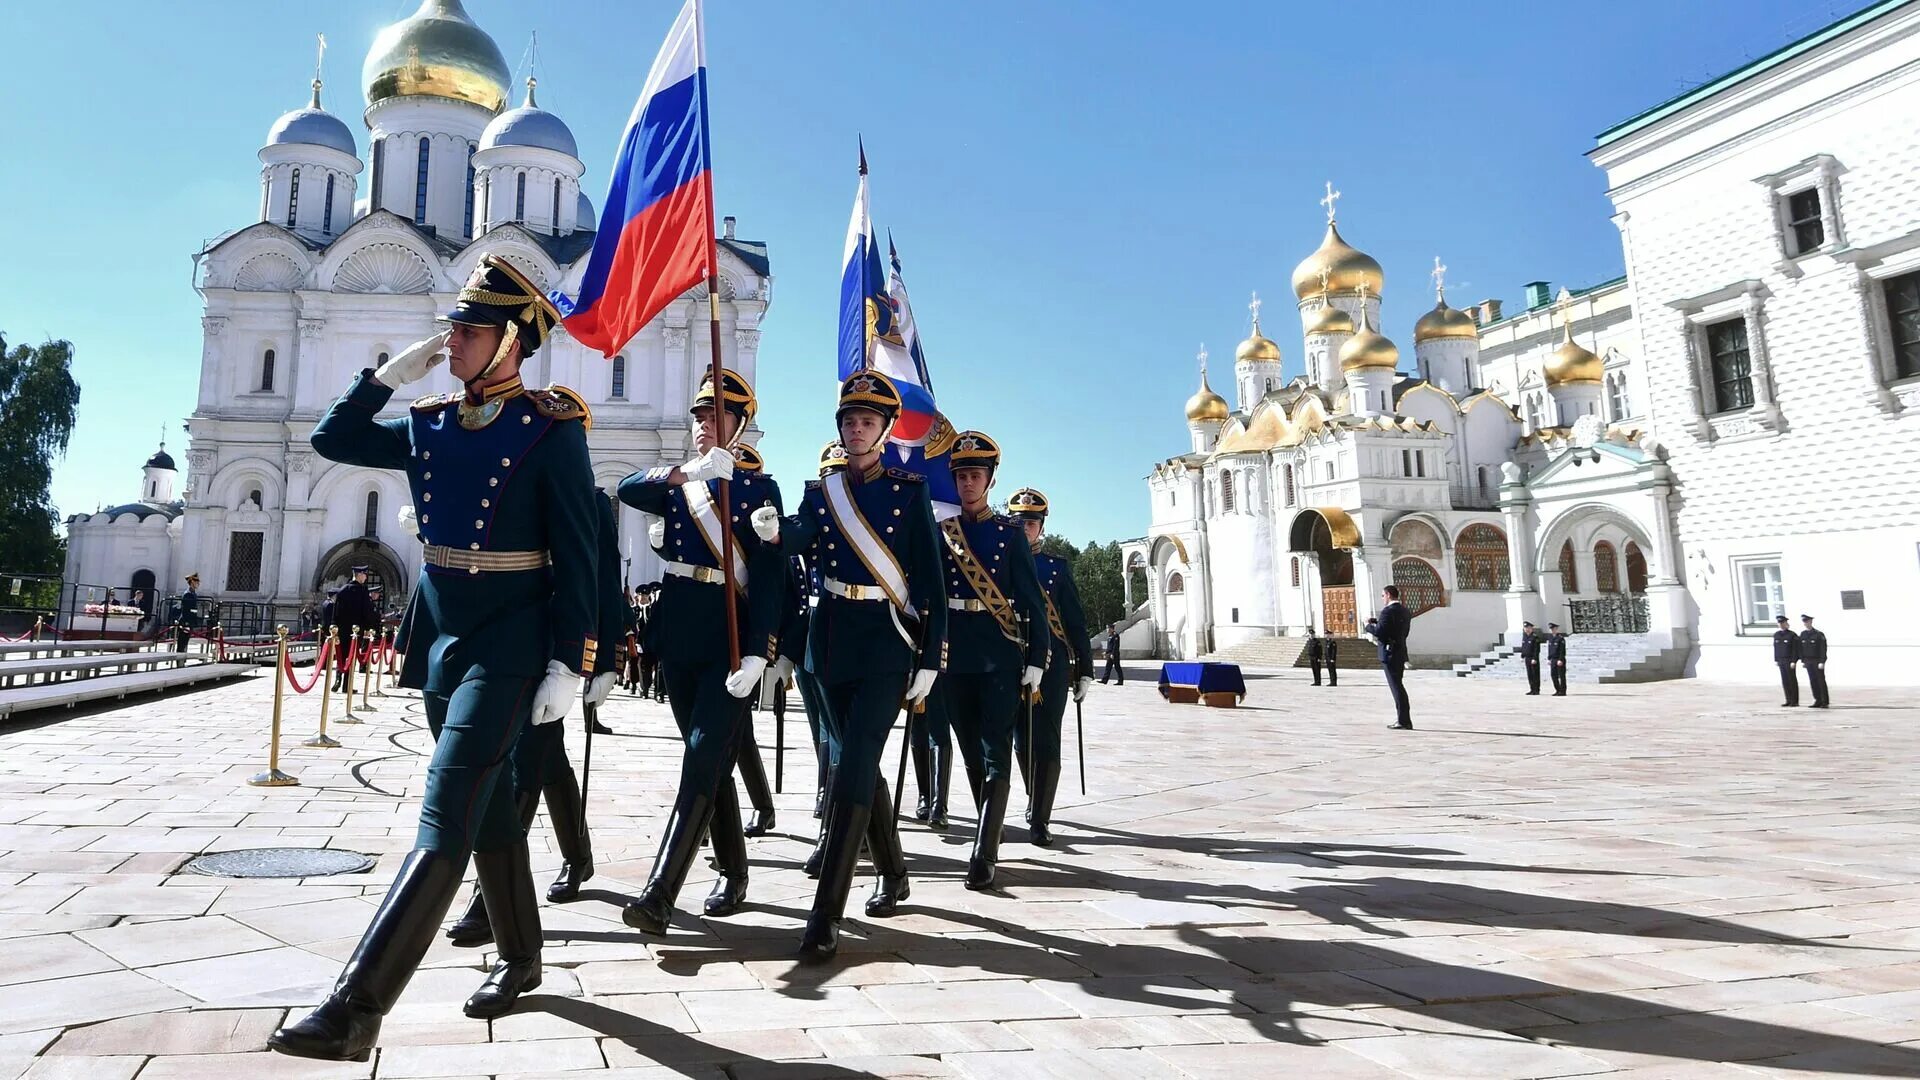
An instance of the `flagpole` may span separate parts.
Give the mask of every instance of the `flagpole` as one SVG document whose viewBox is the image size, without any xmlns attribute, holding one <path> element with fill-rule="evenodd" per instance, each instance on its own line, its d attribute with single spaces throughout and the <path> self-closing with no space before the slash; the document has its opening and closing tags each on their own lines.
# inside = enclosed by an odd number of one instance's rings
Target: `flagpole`
<svg viewBox="0 0 1920 1080">
<path fill-rule="evenodd" d="M 706 185 L 706 228 L 711 367 L 710 375 L 714 390 L 714 431 L 717 439 L 721 431 L 721 416 L 726 404 L 723 376 L 715 206 L 713 188 L 713 164 L 709 117 L 710 98 L 705 85 L 704 15 L 701 0 L 692 0 L 696 26 L 696 70 L 701 73 L 700 108 L 702 145 L 707 154 Z M 734 593 L 732 557 L 733 550 L 732 511 L 730 480 L 723 476 L 719 481 L 720 522 L 723 536 L 723 548 L 719 556 L 725 605 L 729 671 L 737 671 L 741 665 L 737 605 Z"/>
</svg>

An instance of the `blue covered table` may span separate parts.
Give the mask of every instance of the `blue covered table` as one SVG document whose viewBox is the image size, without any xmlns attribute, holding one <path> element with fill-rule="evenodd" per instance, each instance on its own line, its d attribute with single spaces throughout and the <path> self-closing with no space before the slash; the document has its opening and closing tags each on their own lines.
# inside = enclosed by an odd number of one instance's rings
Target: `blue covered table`
<svg viewBox="0 0 1920 1080">
<path fill-rule="evenodd" d="M 1171 703 L 1200 703 L 1215 707 L 1233 707 L 1246 696 L 1245 682 L 1240 668 L 1236 664 L 1204 662 L 1171 662 L 1163 665 L 1158 684 L 1161 695 Z"/>
</svg>

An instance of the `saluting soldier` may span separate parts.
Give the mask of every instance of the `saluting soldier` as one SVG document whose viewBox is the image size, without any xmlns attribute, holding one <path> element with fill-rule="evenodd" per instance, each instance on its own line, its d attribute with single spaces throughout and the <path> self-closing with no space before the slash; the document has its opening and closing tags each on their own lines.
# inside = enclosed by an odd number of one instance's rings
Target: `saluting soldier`
<svg viewBox="0 0 1920 1080">
<path fill-rule="evenodd" d="M 1532 622 L 1523 620 L 1522 635 L 1519 651 L 1524 667 L 1528 686 L 1527 695 L 1536 696 L 1540 694 L 1541 680 L 1541 652 L 1542 636 Z"/>
<path fill-rule="evenodd" d="M 497 939 L 498 962 L 464 1010 L 476 1019 L 501 1015 L 541 982 L 541 935 L 526 842 L 506 774 L 509 750 L 524 724 L 557 722 L 573 703 L 596 660 L 597 534 L 584 405 L 565 388 L 529 391 L 520 370 L 560 316 L 538 288 L 499 256 L 486 256 L 457 296 L 450 331 L 414 344 L 375 371 L 363 370 L 310 435 L 314 450 L 329 460 L 360 467 L 405 470 L 411 485 L 425 565 L 401 626 L 405 652 L 400 685 L 420 689 L 434 744 L 414 847 L 329 996 L 310 1015 L 273 1033 L 270 1048 L 297 1056 L 365 1060 L 387 1014 L 419 964 L 453 900 L 470 854 Z M 377 419 L 396 387 L 426 377 L 445 346 L 466 392 L 422 398 L 402 418 Z"/>
<path fill-rule="evenodd" d="M 841 752 L 832 764 L 817 890 L 800 949 L 803 960 L 821 962 L 837 952 L 838 931 L 864 835 L 880 878 L 864 909 L 870 917 L 890 917 L 911 890 L 879 758 L 904 698 L 909 707 L 926 699 L 943 667 L 948 622 L 931 501 L 921 474 L 882 465 L 881 452 L 902 405 L 898 388 L 882 373 L 862 370 L 842 382 L 836 418 L 848 466 L 809 483 L 798 513 L 782 520 L 770 507 L 754 512 L 755 531 L 792 552 L 814 551 L 820 574 L 820 598 L 807 633 L 806 670 L 819 681 Z"/>
<path fill-rule="evenodd" d="M 1033 488 L 1022 488 L 1009 498 L 1009 516 L 1023 527 L 1030 546 L 1045 605 L 1044 627 L 1050 651 L 1033 710 L 1032 730 L 1016 723 L 1014 734 L 1016 751 L 1028 783 L 1029 799 L 1026 815 L 1031 843 L 1043 847 L 1052 845 L 1050 822 L 1062 764 L 1062 731 L 1068 696 L 1075 702 L 1083 701 L 1093 681 L 1090 639 L 1070 563 L 1060 556 L 1040 552 L 1049 504 L 1044 494 Z"/>
<path fill-rule="evenodd" d="M 661 518 L 665 564 L 652 639 L 671 710 L 685 742 L 678 792 L 650 875 L 640 895 L 623 908 L 624 922 L 646 933 L 664 934 L 702 839 L 710 833 L 719 877 L 702 910 L 716 918 L 736 913 L 747 895 L 748 863 L 733 770 L 751 695 L 776 651 L 784 591 L 780 551 L 756 537 L 747 516 L 762 505 L 778 511 L 781 493 L 770 478 L 736 469 L 735 449 L 758 409 L 751 385 L 735 371 L 723 370 L 717 393 L 710 374 L 699 386 L 690 409 L 694 424 L 695 457 L 677 467 L 660 467 L 631 474 L 618 486 L 620 501 Z M 735 605 L 740 649 L 739 669 L 730 668 L 726 607 Z M 729 477 L 731 506 L 720 504 L 720 479 Z M 721 558 L 729 558 L 731 586 L 721 571 Z"/>
<path fill-rule="evenodd" d="M 1790 628 L 1788 619 L 1784 614 L 1776 617 L 1777 628 L 1772 637 L 1774 661 L 1779 669 L 1784 695 L 1783 707 L 1797 707 L 1799 703 L 1799 687 L 1795 664 L 1801 659 L 1801 640 Z"/>
<path fill-rule="evenodd" d="M 1547 647 L 1547 658 L 1551 682 L 1554 688 L 1553 696 L 1566 696 L 1567 688 L 1567 635 L 1562 631 L 1557 623 L 1550 622 L 1548 626 Z"/>
<path fill-rule="evenodd" d="M 960 432 L 948 456 L 961 504 L 961 514 L 940 524 L 950 640 L 946 674 L 930 702 L 930 709 L 943 712 L 967 769 L 978 812 L 977 830 L 965 884 L 970 891 L 989 888 L 993 881 L 1010 785 L 1013 730 L 1024 714 L 1023 699 L 1040 688 L 1049 654 L 1044 600 L 1024 529 L 1010 519 L 993 513 L 987 499 L 1001 456 L 997 443 L 980 431 Z"/>
<path fill-rule="evenodd" d="M 1824 669 L 1827 658 L 1827 638 L 1824 632 L 1814 628 L 1814 617 L 1803 613 L 1801 619 L 1804 628 L 1799 637 L 1799 657 L 1806 674 L 1813 700 L 1810 707 L 1824 709 L 1829 708 L 1828 685 Z"/>
</svg>

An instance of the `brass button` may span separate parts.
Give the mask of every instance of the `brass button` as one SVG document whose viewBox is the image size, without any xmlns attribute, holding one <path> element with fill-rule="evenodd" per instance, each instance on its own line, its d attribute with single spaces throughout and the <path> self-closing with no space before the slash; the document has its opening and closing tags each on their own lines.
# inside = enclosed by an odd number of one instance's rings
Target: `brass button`
<svg viewBox="0 0 1920 1080">
<path fill-rule="evenodd" d="M 522 424 L 531 424 L 531 417 L 527 415 L 522 415 Z"/>
<path fill-rule="evenodd" d="M 426 451 L 421 454 L 423 460 L 430 460 L 431 456 L 431 451 Z"/>
<path fill-rule="evenodd" d="M 433 474 L 429 471 L 424 473 L 423 474 L 423 481 L 430 481 Z"/>
<path fill-rule="evenodd" d="M 470 575 L 477 575 L 481 572 L 478 567 L 469 567 L 468 571 Z"/>
<path fill-rule="evenodd" d="M 471 542 L 470 545 L 470 549 L 476 551 L 480 550 L 481 545 L 477 542 Z"/>
<path fill-rule="evenodd" d="M 483 529 L 485 524 L 483 520 L 475 520 L 475 529 Z"/>
<path fill-rule="evenodd" d="M 503 457 L 501 460 L 501 467 L 506 468 L 511 467 L 511 459 Z"/>
<path fill-rule="evenodd" d="M 897 492 L 901 490 L 900 485 L 896 484 L 893 487 L 893 491 Z"/>
<path fill-rule="evenodd" d="M 491 504 L 489 499 L 481 499 L 481 506 L 484 508 L 490 508 Z"/>
<path fill-rule="evenodd" d="M 428 515 L 422 514 L 420 518 L 420 523 L 424 524 L 428 523 L 430 519 Z"/>
<path fill-rule="evenodd" d="M 498 483 L 498 478 L 489 478 L 489 487 L 497 487 Z"/>
<path fill-rule="evenodd" d="M 894 516 L 898 517 L 902 515 L 902 510 L 896 507 L 893 511 Z"/>
</svg>

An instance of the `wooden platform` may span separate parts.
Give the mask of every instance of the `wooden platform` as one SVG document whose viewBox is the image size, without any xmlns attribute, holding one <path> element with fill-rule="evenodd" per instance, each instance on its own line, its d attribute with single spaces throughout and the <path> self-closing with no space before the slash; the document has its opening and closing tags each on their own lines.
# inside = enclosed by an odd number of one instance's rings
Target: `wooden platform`
<svg viewBox="0 0 1920 1080">
<path fill-rule="evenodd" d="M 96 654 L 31 659 L 0 662 L 0 687 L 13 688 L 18 680 L 31 684 L 37 680 L 47 683 L 57 683 L 69 675 L 83 679 L 102 676 L 106 672 L 123 673 L 144 667 L 150 671 L 165 668 L 174 669 L 202 665 L 211 659 L 203 654 L 162 651 L 143 651 L 139 652 Z"/>
<path fill-rule="evenodd" d="M 48 655 L 69 655 L 81 653 L 132 652 L 154 643 L 146 641 L 111 639 L 78 639 L 58 640 L 50 638 L 37 642 L 0 642 L 0 657 Z"/>
<path fill-rule="evenodd" d="M 70 707 L 85 702 L 106 699 L 120 699 L 132 694 L 170 690 L 205 682 L 224 680 L 256 670 L 254 665 L 243 663 L 186 665 L 169 669 L 133 672 L 0 690 L 0 721 L 19 713 L 60 706 Z"/>
</svg>

